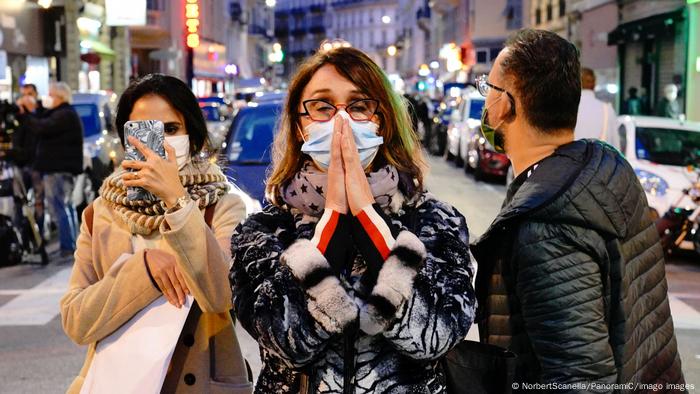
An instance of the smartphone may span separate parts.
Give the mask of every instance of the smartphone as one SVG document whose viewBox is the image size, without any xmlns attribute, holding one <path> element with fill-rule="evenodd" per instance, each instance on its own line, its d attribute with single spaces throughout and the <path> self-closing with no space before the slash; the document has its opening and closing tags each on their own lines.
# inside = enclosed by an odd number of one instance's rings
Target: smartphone
<svg viewBox="0 0 700 394">
<path fill-rule="evenodd" d="M 127 121 L 124 126 L 125 150 L 124 160 L 146 161 L 144 155 L 134 146 L 129 143 L 128 136 L 133 136 L 154 152 L 164 158 L 166 157 L 164 146 L 164 125 L 162 121 L 156 120 L 145 120 L 141 121 Z M 129 187 L 127 190 L 127 200 L 143 200 L 154 201 L 158 199 L 146 190 L 140 187 Z"/>
</svg>

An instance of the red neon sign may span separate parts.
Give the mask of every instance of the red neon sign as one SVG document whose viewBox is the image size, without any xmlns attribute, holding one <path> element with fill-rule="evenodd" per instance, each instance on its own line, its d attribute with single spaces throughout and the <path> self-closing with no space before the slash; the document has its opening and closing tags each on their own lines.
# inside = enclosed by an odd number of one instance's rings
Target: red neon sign
<svg viewBox="0 0 700 394">
<path fill-rule="evenodd" d="M 195 48 L 199 46 L 200 42 L 198 31 L 199 23 L 200 25 L 199 16 L 199 9 L 198 0 L 187 0 L 185 6 L 185 25 L 187 29 L 186 42 L 187 46 L 191 48 Z"/>
</svg>

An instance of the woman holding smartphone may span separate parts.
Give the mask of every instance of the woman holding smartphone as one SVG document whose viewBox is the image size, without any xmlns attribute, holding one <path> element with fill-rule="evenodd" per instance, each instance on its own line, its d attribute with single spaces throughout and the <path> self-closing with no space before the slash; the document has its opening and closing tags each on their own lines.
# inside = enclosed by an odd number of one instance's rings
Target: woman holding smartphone
<svg viewBox="0 0 700 394">
<path fill-rule="evenodd" d="M 232 231 L 246 215 L 244 203 L 237 195 L 229 193 L 229 185 L 220 168 L 202 155 L 208 144 L 206 125 L 196 99 L 186 84 L 176 78 L 154 73 L 132 83 L 121 96 L 116 116 L 117 130 L 124 144 L 124 125 L 129 121 L 161 121 L 164 126 L 166 159 L 162 157 L 134 138 L 129 136 L 129 142 L 145 156 L 145 161 L 124 161 L 118 169 L 104 181 L 98 197 L 83 216 L 69 288 L 60 303 L 64 331 L 76 343 L 89 346 L 85 364 L 69 389 L 69 393 L 79 392 L 94 356 L 96 344 L 119 328 L 140 311 L 161 296 L 178 309 L 185 303 L 187 295 L 192 295 L 195 302 L 190 310 L 162 387 L 162 392 L 220 392 L 243 393 L 251 391 L 244 362 L 241 358 L 230 315 L 231 293 L 227 280 L 230 257 L 229 247 Z M 155 196 L 157 200 L 129 200 L 126 188 L 141 187 Z"/>
<path fill-rule="evenodd" d="M 404 104 L 381 69 L 362 51 L 343 47 L 319 52 L 304 63 L 290 83 L 287 101 L 275 144 L 273 168 L 267 183 L 268 198 L 274 203 L 248 218 L 234 233 L 231 279 L 237 316 L 243 327 L 261 344 L 263 368 L 255 388 L 258 393 L 437 393 L 445 391 L 445 375 L 437 360 L 465 337 L 474 317 L 475 297 L 471 282 L 467 228 L 464 217 L 449 205 L 434 198 L 423 189 L 424 171 L 421 150 Z"/>
</svg>

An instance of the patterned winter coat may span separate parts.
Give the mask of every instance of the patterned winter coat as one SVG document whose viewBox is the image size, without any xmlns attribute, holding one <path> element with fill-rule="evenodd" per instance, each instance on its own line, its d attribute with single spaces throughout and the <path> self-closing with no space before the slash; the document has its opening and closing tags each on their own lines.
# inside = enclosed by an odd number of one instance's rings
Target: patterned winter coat
<svg viewBox="0 0 700 394">
<path fill-rule="evenodd" d="M 251 216 L 235 230 L 232 242 L 233 264 L 230 277 L 236 313 L 242 325 L 260 344 L 263 368 L 256 387 L 256 393 L 296 393 L 300 392 L 339 393 L 445 393 L 445 378 L 437 360 L 465 337 L 474 317 L 475 297 L 471 282 L 473 271 L 469 258 L 468 232 L 464 217 L 452 207 L 425 194 L 396 212 L 386 213 L 377 205 L 367 208 L 355 217 L 342 215 L 327 209 L 319 221 L 309 221 L 309 216 L 293 215 L 285 209 L 270 205 L 261 213 Z"/>
</svg>

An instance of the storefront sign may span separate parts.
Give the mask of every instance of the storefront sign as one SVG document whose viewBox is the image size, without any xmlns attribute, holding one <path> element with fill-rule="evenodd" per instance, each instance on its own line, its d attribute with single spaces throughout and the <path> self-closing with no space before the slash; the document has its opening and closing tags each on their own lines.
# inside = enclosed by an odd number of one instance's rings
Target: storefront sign
<svg viewBox="0 0 700 394">
<path fill-rule="evenodd" d="M 185 24 L 187 28 L 186 43 L 189 48 L 196 48 L 200 45 L 200 40 L 198 32 L 199 22 L 199 9 L 198 0 L 187 0 L 185 6 Z"/>
<path fill-rule="evenodd" d="M 43 11 L 44 15 L 44 36 L 45 48 L 44 50 L 46 55 L 60 56 L 65 54 L 66 42 L 66 21 L 64 15 L 64 8 L 53 6 L 52 7 Z"/>
<path fill-rule="evenodd" d="M 193 49 L 193 71 L 195 77 L 201 78 L 226 79 L 226 46 L 205 40 L 202 40 L 199 46 Z"/>
<path fill-rule="evenodd" d="M 106 14 L 106 24 L 109 26 L 145 26 L 147 21 L 146 0 L 105 0 Z"/>
</svg>

